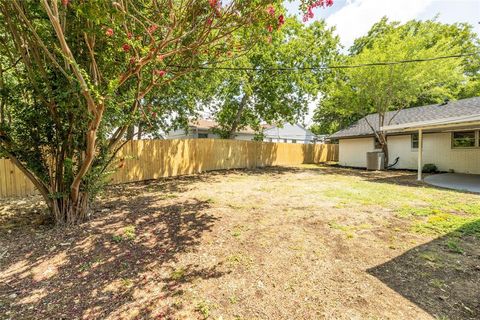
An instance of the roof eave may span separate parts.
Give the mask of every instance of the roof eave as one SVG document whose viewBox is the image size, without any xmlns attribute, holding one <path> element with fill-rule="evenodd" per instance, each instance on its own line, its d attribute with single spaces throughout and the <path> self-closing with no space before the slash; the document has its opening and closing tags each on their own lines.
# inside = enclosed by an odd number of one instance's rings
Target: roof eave
<svg viewBox="0 0 480 320">
<path fill-rule="evenodd" d="M 458 126 L 473 125 L 478 125 L 480 122 L 480 115 L 468 115 L 470 116 L 453 117 L 427 121 L 415 122 L 396 125 L 384 126 L 379 129 L 385 131 L 415 131 L 421 129 L 438 129 Z"/>
<path fill-rule="evenodd" d="M 334 136 L 332 135 L 327 137 L 330 139 L 348 139 L 361 138 L 365 138 L 372 137 L 375 135 L 371 134 L 363 134 L 359 135 L 348 135 Z"/>
</svg>

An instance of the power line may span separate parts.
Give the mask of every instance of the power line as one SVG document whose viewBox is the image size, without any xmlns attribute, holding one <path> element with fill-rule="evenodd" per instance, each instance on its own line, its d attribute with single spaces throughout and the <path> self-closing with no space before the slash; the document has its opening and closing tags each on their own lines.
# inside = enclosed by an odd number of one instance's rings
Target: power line
<svg viewBox="0 0 480 320">
<path fill-rule="evenodd" d="M 226 67 L 192 66 L 172 65 L 167 66 L 169 67 L 183 69 L 215 70 L 245 71 L 313 71 L 317 70 L 340 69 L 348 69 L 366 67 L 382 66 L 386 66 L 404 64 L 413 63 L 426 62 L 449 59 L 466 57 L 473 56 L 480 53 L 479 51 L 474 53 L 450 55 L 446 56 L 441 56 L 429 58 L 424 58 L 404 60 L 393 61 L 377 62 L 353 65 L 335 65 L 329 66 L 307 67 L 290 67 L 268 68 L 242 67 Z"/>
</svg>

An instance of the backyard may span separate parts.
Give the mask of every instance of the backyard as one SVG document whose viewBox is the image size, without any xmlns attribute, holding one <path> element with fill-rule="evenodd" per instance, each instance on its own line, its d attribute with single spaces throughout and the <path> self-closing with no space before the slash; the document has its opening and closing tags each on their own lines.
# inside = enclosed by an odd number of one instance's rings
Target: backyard
<svg viewBox="0 0 480 320">
<path fill-rule="evenodd" d="M 0 316 L 7 319 L 49 318 L 166 319 L 370 319 L 386 318 L 407 319 L 479 319 L 480 313 L 480 196 L 430 187 L 415 180 L 415 173 L 401 171 L 373 172 L 316 165 L 305 165 L 296 167 L 214 172 L 191 176 L 112 186 L 102 193 L 90 220 L 82 225 L 65 229 L 50 226 L 41 213 L 41 198 L 37 196 L 14 200 L 0 200 Z"/>
</svg>

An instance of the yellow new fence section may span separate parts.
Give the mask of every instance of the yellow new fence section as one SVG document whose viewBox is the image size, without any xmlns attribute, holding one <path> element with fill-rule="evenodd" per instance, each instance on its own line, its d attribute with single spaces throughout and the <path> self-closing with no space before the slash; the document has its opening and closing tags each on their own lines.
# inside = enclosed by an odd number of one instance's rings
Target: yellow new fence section
<svg viewBox="0 0 480 320">
<path fill-rule="evenodd" d="M 111 182 L 114 184 L 191 174 L 214 170 L 263 167 L 268 166 L 284 166 L 332 161 L 338 161 L 338 145 L 320 144 L 295 144 L 213 139 L 192 139 L 188 140 L 149 140 L 129 141 L 118 154 L 118 160 L 114 165 L 116 170 L 111 176 Z M 19 169 L 14 166 L 8 159 L 0 159 L 0 197 L 9 197 L 29 195 L 35 192 L 35 188 Z"/>
</svg>

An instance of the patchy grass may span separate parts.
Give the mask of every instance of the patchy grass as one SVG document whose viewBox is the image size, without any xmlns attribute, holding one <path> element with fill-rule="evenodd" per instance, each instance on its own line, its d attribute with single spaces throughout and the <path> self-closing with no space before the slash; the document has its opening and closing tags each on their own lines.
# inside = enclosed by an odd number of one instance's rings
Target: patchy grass
<svg viewBox="0 0 480 320">
<path fill-rule="evenodd" d="M 171 277 L 172 280 L 178 281 L 182 280 L 185 275 L 186 271 L 186 269 L 182 267 L 180 267 L 172 272 Z"/>
<path fill-rule="evenodd" d="M 455 253 L 462 254 L 464 253 L 464 251 L 460 246 L 457 240 L 455 239 L 449 239 L 446 243 L 446 244 L 450 251 Z"/>
<path fill-rule="evenodd" d="M 349 177 L 332 182 L 333 187 L 326 191 L 325 195 L 338 201 L 337 208 L 355 208 L 369 206 L 378 206 L 394 210 L 401 218 L 413 218 L 412 230 L 415 232 L 439 235 L 454 231 L 460 235 L 474 235 L 480 238 L 480 223 L 476 224 L 480 219 L 480 201 L 477 195 L 453 191 L 436 189 L 423 186 L 415 187 L 398 185 L 394 183 L 390 184 L 362 180 L 358 181 L 353 181 L 346 186 Z M 469 224 L 468 228 L 461 227 Z"/>
<path fill-rule="evenodd" d="M 93 219 L 79 227 L 63 230 L 43 225 L 42 210 L 38 198 L 2 201 L 0 212 L 0 313 L 7 319 L 41 318 L 164 319 L 439 319 L 480 319 L 478 300 L 480 243 L 480 196 L 429 187 L 416 181 L 415 174 L 407 172 L 370 172 L 322 166 L 307 165 L 296 168 L 270 168 L 259 170 L 220 172 L 111 187 L 102 195 Z"/>
<path fill-rule="evenodd" d="M 136 236 L 135 231 L 135 226 L 131 225 L 128 226 L 124 228 L 124 234 L 123 238 L 127 240 L 134 240 Z"/>
<path fill-rule="evenodd" d="M 480 237 L 480 227 L 479 216 L 471 217 L 466 217 L 450 213 L 441 212 L 426 216 L 426 218 L 422 220 L 417 220 L 413 226 L 413 231 L 421 233 L 428 233 L 436 235 L 439 235 L 451 232 L 458 236 L 473 235 Z"/>
<path fill-rule="evenodd" d="M 207 319 L 210 315 L 211 311 L 211 306 L 208 302 L 204 301 L 199 301 L 196 306 L 196 310 L 202 315 L 203 319 Z"/>
</svg>

